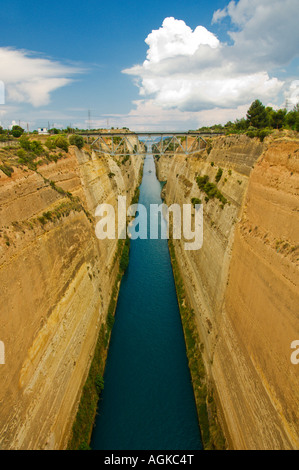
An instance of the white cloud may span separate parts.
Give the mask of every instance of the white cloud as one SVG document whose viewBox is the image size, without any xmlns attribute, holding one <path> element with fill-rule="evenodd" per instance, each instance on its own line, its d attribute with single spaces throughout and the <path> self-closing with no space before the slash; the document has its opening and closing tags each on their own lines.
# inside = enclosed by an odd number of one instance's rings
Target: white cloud
<svg viewBox="0 0 299 470">
<path fill-rule="evenodd" d="M 0 119 L 2 118 L 7 114 L 7 111 L 3 109 L 0 109 Z M 0 124 L 2 127 L 2 121 L 0 120 Z"/>
<path fill-rule="evenodd" d="M 212 24 L 214 24 L 220 21 L 226 17 L 228 16 L 228 11 L 227 7 L 223 9 L 224 10 L 219 9 L 215 11 L 213 15 Z"/>
<path fill-rule="evenodd" d="M 165 19 L 160 29 L 152 32 L 145 41 L 148 44 L 149 48 L 147 55 L 147 59 L 144 64 L 144 68 L 153 63 L 157 63 L 164 59 L 174 57 L 181 55 L 188 56 L 192 56 L 198 49 L 202 45 L 206 45 L 215 48 L 219 46 L 219 41 L 215 35 L 202 26 L 198 26 L 194 31 L 186 25 L 184 21 L 170 17 Z"/>
<path fill-rule="evenodd" d="M 291 60 L 299 55 L 298 0 L 239 0 L 238 2 L 232 1 L 222 10 L 217 10 L 214 14 L 212 23 L 216 23 L 229 16 L 235 31 L 228 32 L 235 44 L 228 50 L 236 57 L 242 58 L 246 57 L 245 63 L 250 64 L 250 67 L 258 69 L 262 66 L 267 68 L 289 64 Z"/>
<path fill-rule="evenodd" d="M 129 114 L 117 114 L 109 115 L 109 122 L 110 126 L 121 128 L 126 126 L 135 131 L 144 131 L 148 130 L 157 131 L 161 129 L 168 131 L 182 131 L 190 129 L 196 129 L 205 125 L 211 125 L 216 123 L 223 124 L 230 120 L 234 120 L 245 116 L 250 104 L 250 103 L 236 108 L 224 109 L 216 108 L 206 111 L 183 111 L 179 109 L 164 109 L 157 105 L 154 100 L 148 99 L 144 100 L 133 101 L 134 107 Z M 92 120 L 92 126 L 96 128 L 105 128 L 107 125 L 107 116 L 100 120 Z M 87 122 L 83 123 L 78 123 L 78 127 L 87 127 Z"/>
<path fill-rule="evenodd" d="M 179 109 L 163 109 L 152 100 L 139 100 L 134 102 L 135 108 L 127 116 L 123 116 L 120 122 L 128 122 L 132 129 L 141 131 L 150 129 L 154 130 L 158 130 L 162 128 L 166 130 L 174 130 L 195 129 L 204 125 L 223 124 L 230 120 L 244 117 L 250 105 L 250 103 L 234 108 L 222 108 L 216 107 L 210 110 L 194 111 L 183 111 Z"/>
<path fill-rule="evenodd" d="M 70 77 L 75 74 L 81 72 L 80 69 L 62 64 L 53 60 L 36 57 L 27 51 L 11 49 L 12 48 L 0 48 L 0 80 L 4 82 L 6 90 L 6 103 L 12 102 L 29 103 L 36 107 L 47 105 L 50 101 L 50 97 L 51 93 L 59 88 L 67 85 L 72 81 Z"/>
<path fill-rule="evenodd" d="M 216 36 L 200 26 L 193 31 L 183 21 L 172 18 L 166 18 L 161 28 L 152 32 L 145 41 L 149 46 L 147 58 L 142 65 L 137 65 L 122 72 L 138 77 L 136 83 L 139 87 L 140 95 L 151 99 L 158 106 L 164 109 L 177 108 L 182 111 L 199 111 L 204 109 L 229 108 L 241 106 L 257 98 L 267 101 L 275 98 L 282 89 L 283 82 L 275 78 L 271 78 L 264 69 L 252 70 L 246 66 L 246 58 L 241 62 L 238 55 L 234 58 L 233 48 L 221 43 Z M 225 15 L 220 10 L 215 17 L 220 18 Z"/>
<path fill-rule="evenodd" d="M 155 93 L 155 103 L 163 108 L 168 109 L 177 108 L 183 111 L 197 111 L 203 109 L 211 109 L 215 107 L 229 108 L 232 106 L 238 106 L 253 100 L 257 97 L 261 97 L 265 100 L 269 100 L 280 91 L 282 83 L 278 80 L 274 78 L 270 79 L 267 73 L 258 73 L 244 76 L 226 77 L 220 75 L 219 71 L 215 70 L 207 74 L 202 73 L 177 76 L 162 77 L 156 76 L 142 79 L 141 95 L 146 96 Z"/>
<path fill-rule="evenodd" d="M 3 81 L 0 80 L 0 105 L 6 104 L 5 103 L 5 87 Z"/>
<path fill-rule="evenodd" d="M 296 106 L 299 102 L 299 80 L 293 80 L 290 85 L 288 89 L 284 92 L 285 99 L 288 105 L 288 108 L 291 109 Z"/>
</svg>

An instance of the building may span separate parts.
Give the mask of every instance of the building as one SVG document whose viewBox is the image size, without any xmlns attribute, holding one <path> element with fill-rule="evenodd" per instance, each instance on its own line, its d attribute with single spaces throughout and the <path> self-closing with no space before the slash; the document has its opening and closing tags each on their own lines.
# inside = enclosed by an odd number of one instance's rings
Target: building
<svg viewBox="0 0 299 470">
<path fill-rule="evenodd" d="M 48 129 L 46 128 L 39 128 L 38 130 L 38 134 L 41 135 L 49 135 Z"/>
</svg>

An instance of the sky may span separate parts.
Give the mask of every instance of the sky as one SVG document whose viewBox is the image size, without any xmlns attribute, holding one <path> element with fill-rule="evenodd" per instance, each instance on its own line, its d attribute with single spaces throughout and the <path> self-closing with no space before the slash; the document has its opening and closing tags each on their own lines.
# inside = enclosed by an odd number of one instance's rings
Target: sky
<svg viewBox="0 0 299 470">
<path fill-rule="evenodd" d="M 33 130 L 39 127 L 119 128 L 127 127 L 133 130 L 188 130 L 219 123 L 223 124 L 244 117 L 252 101 L 259 99 L 267 106 L 277 108 L 287 106 L 289 110 L 299 102 L 299 51 L 298 0 L 184 0 L 115 0 L 111 2 L 99 0 L 71 0 L 44 2 L 32 0 L 1 0 L 0 19 L 0 125 L 6 128 L 14 124 Z"/>
</svg>

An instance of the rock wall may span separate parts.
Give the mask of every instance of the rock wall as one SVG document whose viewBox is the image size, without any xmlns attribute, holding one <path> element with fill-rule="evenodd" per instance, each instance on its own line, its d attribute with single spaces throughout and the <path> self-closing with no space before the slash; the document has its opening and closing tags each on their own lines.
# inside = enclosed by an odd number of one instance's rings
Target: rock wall
<svg viewBox="0 0 299 470">
<path fill-rule="evenodd" d="M 117 240 L 96 240 L 94 215 L 97 204 L 106 203 L 116 206 L 117 195 L 127 195 L 128 205 L 138 184 L 142 160 L 131 158 L 123 165 L 110 157 L 98 155 L 71 147 L 67 157 L 41 167 L 36 171 L 17 168 L 10 179 L 1 172 L 0 181 L 0 338 L 5 345 L 6 364 L 0 367 L 0 448 L 5 449 L 62 449 L 66 447 L 84 383 L 88 373 L 100 327 L 105 320 L 113 286 L 118 272 L 115 262 Z"/>
<path fill-rule="evenodd" d="M 176 257 L 181 269 L 190 302 L 195 311 L 198 330 L 204 349 L 203 357 L 207 374 L 213 384 L 216 395 L 220 419 L 231 449 L 288 449 L 299 448 L 298 402 L 299 388 L 298 366 L 290 364 L 291 342 L 299 337 L 298 306 L 299 302 L 298 237 L 299 220 L 298 216 L 299 158 L 298 141 L 270 141 L 264 144 L 243 136 L 217 137 L 212 140 L 212 149 L 192 158 L 180 155 L 160 157 L 157 167 L 159 180 L 168 181 L 164 191 L 167 203 L 190 203 L 192 198 L 201 198 L 204 202 L 204 244 L 200 251 L 184 251 L 183 241 L 174 241 Z M 213 182 L 219 168 L 223 168 L 223 174 L 217 186 L 228 202 L 223 208 L 219 200 L 213 199 L 206 203 L 196 183 L 196 176 L 208 175 Z"/>
</svg>

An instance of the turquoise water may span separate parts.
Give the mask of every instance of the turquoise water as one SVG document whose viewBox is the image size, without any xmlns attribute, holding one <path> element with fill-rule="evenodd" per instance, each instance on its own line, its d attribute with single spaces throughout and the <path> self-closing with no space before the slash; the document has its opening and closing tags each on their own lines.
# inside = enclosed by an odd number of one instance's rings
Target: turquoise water
<svg viewBox="0 0 299 470">
<path fill-rule="evenodd" d="M 167 241 L 163 240 L 131 240 L 130 261 L 129 267 L 122 281 L 116 313 L 116 319 L 112 334 L 105 374 L 105 388 L 102 394 L 91 444 L 92 450 L 200 450 L 202 446 L 191 379 L 186 355 L 186 351 Z M 161 203 L 161 185 L 157 179 L 153 157 L 148 155 L 145 161 L 143 181 L 140 190 L 140 203 L 146 206 Z"/>
</svg>

